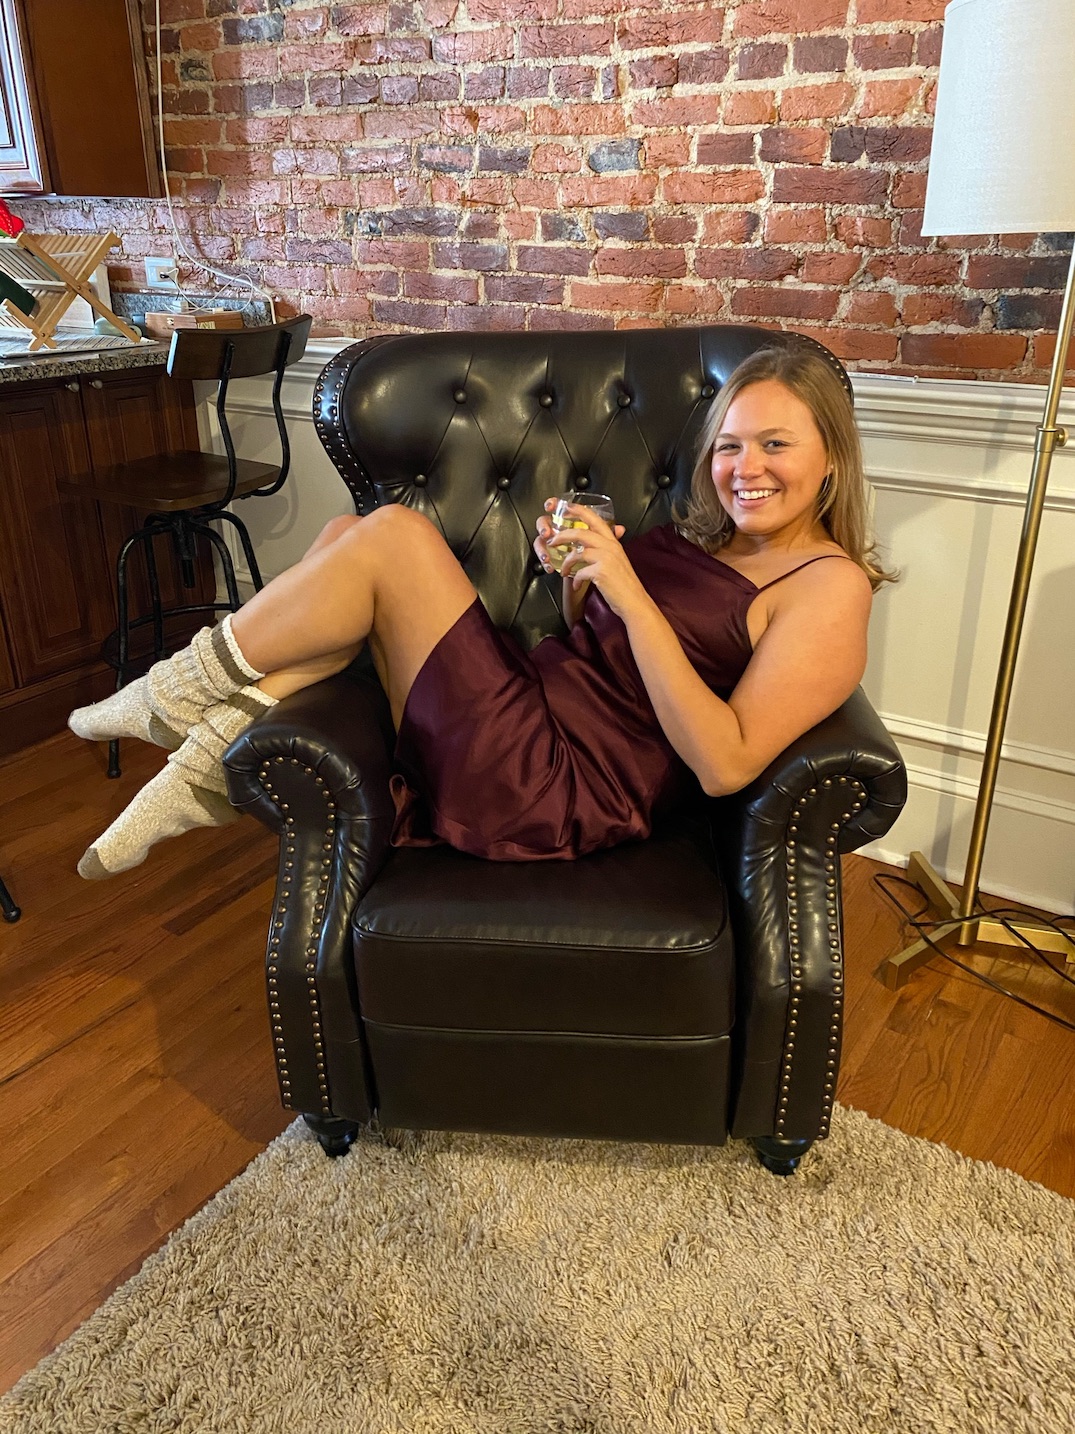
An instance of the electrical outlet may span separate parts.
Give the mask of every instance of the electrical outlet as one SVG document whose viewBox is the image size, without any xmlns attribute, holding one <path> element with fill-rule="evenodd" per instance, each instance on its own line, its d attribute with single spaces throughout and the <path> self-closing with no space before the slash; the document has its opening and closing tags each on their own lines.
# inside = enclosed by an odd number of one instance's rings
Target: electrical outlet
<svg viewBox="0 0 1075 1434">
<path fill-rule="evenodd" d="M 174 292 L 177 286 L 177 267 L 173 257 L 148 257 L 144 260 L 147 285 L 150 289 L 162 289 Z"/>
</svg>

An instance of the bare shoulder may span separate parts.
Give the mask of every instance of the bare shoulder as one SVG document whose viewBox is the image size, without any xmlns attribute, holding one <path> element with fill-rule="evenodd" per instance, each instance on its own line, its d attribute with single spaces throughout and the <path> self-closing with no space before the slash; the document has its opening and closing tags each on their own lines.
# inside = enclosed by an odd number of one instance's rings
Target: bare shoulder
<svg viewBox="0 0 1075 1434">
<path fill-rule="evenodd" d="M 872 601 L 873 593 L 869 579 L 863 569 L 853 560 L 841 552 L 825 554 L 826 561 L 817 560 L 808 562 L 774 587 L 773 595 L 781 605 L 816 605 L 819 599 L 838 604 L 842 609 L 868 612 Z"/>
</svg>

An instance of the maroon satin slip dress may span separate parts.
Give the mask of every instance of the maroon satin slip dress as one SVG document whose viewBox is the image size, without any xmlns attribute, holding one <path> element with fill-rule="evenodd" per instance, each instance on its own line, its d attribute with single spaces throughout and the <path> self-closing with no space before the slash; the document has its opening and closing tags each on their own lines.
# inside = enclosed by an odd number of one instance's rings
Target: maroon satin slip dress
<svg viewBox="0 0 1075 1434">
<path fill-rule="evenodd" d="M 546 636 L 528 655 L 511 636 L 498 630 L 477 598 L 429 654 L 408 695 L 397 738 L 392 793 L 396 808 L 393 845 L 422 846 L 443 842 L 470 854 L 501 861 L 568 859 L 650 834 L 654 815 L 694 778 L 664 736 L 631 652 L 625 626 L 594 588 L 590 590 L 581 618 L 566 637 Z M 761 588 L 666 525 L 623 543 L 625 551 L 642 584 L 664 614 L 701 679 L 721 697 L 728 697 L 752 656 L 745 614 Z"/>
</svg>

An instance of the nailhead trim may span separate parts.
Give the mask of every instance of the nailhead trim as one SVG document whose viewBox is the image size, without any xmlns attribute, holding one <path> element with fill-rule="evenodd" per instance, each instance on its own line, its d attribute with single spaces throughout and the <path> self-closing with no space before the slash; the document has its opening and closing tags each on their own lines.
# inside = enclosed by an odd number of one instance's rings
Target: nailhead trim
<svg viewBox="0 0 1075 1434">
<path fill-rule="evenodd" d="M 830 825 L 824 849 L 825 897 L 832 998 L 822 1103 L 818 1134 L 820 1139 L 828 1135 L 834 1103 L 842 1022 L 843 990 L 843 967 L 837 870 L 838 834 L 845 823 L 862 809 L 866 801 L 865 787 L 856 779 L 842 776 L 837 778 L 826 778 L 803 795 L 792 810 L 785 847 L 790 968 L 791 986 L 779 1085 L 775 1131 L 777 1137 L 784 1137 L 800 1020 L 804 973 L 798 919 L 797 857 L 794 840 L 807 802 L 835 786 L 852 788 L 845 794 L 853 798 L 839 820 Z"/>
<path fill-rule="evenodd" d="M 342 393 L 354 366 L 367 350 L 364 344 L 354 344 L 337 354 L 321 372 L 315 382 L 313 402 L 314 425 L 320 440 L 354 497 L 358 514 L 363 517 L 378 504 L 368 475 L 340 434 L 340 418 Z"/>
<path fill-rule="evenodd" d="M 284 812 L 290 812 L 289 804 L 283 802 L 270 779 L 272 765 L 289 764 L 304 770 L 326 801 L 326 840 L 322 845 L 322 868 L 311 918 L 310 942 L 307 946 L 305 968 L 321 1113 L 327 1117 L 333 1115 L 325 1059 L 322 1016 L 317 988 L 317 963 L 318 937 L 327 900 L 336 822 L 337 806 L 323 778 L 296 758 L 277 756 L 259 767 L 260 783 L 264 792 Z M 279 1003 L 279 946 L 291 892 L 296 846 L 295 818 L 285 816 L 284 860 L 271 922 L 267 976 L 270 1022 L 282 1102 L 285 1108 L 291 1108 L 291 1078 L 288 1065 Z"/>
</svg>

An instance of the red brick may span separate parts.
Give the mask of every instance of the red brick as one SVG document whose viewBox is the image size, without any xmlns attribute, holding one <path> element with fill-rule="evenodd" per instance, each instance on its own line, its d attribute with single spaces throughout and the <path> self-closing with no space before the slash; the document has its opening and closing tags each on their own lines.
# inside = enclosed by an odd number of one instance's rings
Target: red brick
<svg viewBox="0 0 1075 1434">
<path fill-rule="evenodd" d="M 927 292 L 909 294 L 903 300 L 901 307 L 901 316 L 904 326 L 913 327 L 936 323 L 964 328 L 973 328 L 979 322 L 985 306 L 983 300 L 960 298 L 944 293 Z"/>
<path fill-rule="evenodd" d="M 626 126 L 622 108 L 619 104 L 565 104 L 558 106 L 535 106 L 530 117 L 530 127 L 533 134 L 565 135 L 573 137 L 584 135 L 610 136 L 624 134 Z"/>
<path fill-rule="evenodd" d="M 648 169 L 666 167 L 676 167 L 688 165 L 690 157 L 690 136 L 682 134 L 660 134 L 646 136 L 643 143 L 644 167 Z"/>
<path fill-rule="evenodd" d="M 575 65 L 571 66 L 557 66 L 552 69 L 551 76 L 553 93 L 560 98 L 592 99 L 596 88 L 597 74 L 596 67 L 589 65 L 584 66 Z"/>
<path fill-rule="evenodd" d="M 528 180 L 521 177 L 512 185 L 512 192 L 517 205 L 546 210 L 554 208 L 558 205 L 558 188 L 553 182 Z"/>
<path fill-rule="evenodd" d="M 714 125 L 718 123 L 721 111 L 720 94 L 714 93 L 687 97 L 656 98 L 649 100 L 636 100 L 631 103 L 630 116 L 632 124 L 658 129 L 695 125 Z"/>
<path fill-rule="evenodd" d="M 892 195 L 893 207 L 899 209 L 920 209 L 924 203 L 927 177 L 925 173 L 912 173 L 904 172 L 894 175 Z"/>
<path fill-rule="evenodd" d="M 884 203 L 887 190 L 887 176 L 883 171 L 842 168 L 777 168 L 774 175 L 773 203 L 810 203 L 875 205 Z"/>
<path fill-rule="evenodd" d="M 853 41 L 853 56 L 860 68 L 870 70 L 904 68 L 910 64 L 915 42 L 914 34 L 905 32 L 892 33 L 879 33 L 856 36 Z"/>
<path fill-rule="evenodd" d="M 551 245 L 530 246 L 521 245 L 517 253 L 516 263 L 519 270 L 525 272 L 579 277 L 589 275 L 592 257 L 590 249 Z"/>
<path fill-rule="evenodd" d="M 572 58 L 592 55 L 601 56 L 610 54 L 615 32 L 613 26 L 607 23 L 587 25 L 545 25 L 523 26 L 520 32 L 520 46 L 519 53 L 521 58 Z"/>
<path fill-rule="evenodd" d="M 754 155 L 754 135 L 746 132 L 704 134 L 699 136 L 697 150 L 697 164 L 705 166 L 740 165 L 753 163 Z"/>
<path fill-rule="evenodd" d="M 685 215 L 655 214 L 651 220 L 651 228 L 654 239 L 661 243 L 685 243 L 696 239 L 698 226 L 696 217 Z"/>
<path fill-rule="evenodd" d="M 1023 335 L 990 333 L 986 334 L 904 334 L 900 343 L 900 354 L 903 361 L 914 367 L 934 366 L 975 370 L 1010 370 L 1024 358 L 1028 349 L 1028 339 Z"/>
<path fill-rule="evenodd" d="M 1069 262 L 1067 255 L 1058 255 L 1039 258 L 1007 258 L 993 255 L 973 256 L 967 261 L 967 285 L 976 289 L 1063 289 Z"/>
<path fill-rule="evenodd" d="M 373 314 L 378 323 L 388 323 L 394 327 L 415 328 L 425 331 L 444 329 L 448 310 L 445 305 L 419 301 L 398 300 L 376 297 L 372 306 Z"/>
<path fill-rule="evenodd" d="M 703 221 L 703 238 L 706 243 L 715 245 L 724 244 L 740 244 L 748 242 L 758 230 L 759 218 L 756 212 L 748 210 L 713 210 L 705 214 Z"/>
<path fill-rule="evenodd" d="M 660 307 L 663 286 L 659 283 L 627 282 L 598 282 L 578 281 L 571 284 L 569 304 L 572 308 L 628 312 L 635 311 L 652 312 Z"/>
<path fill-rule="evenodd" d="M 729 278 L 773 281 L 795 274 L 799 269 L 800 257 L 794 253 L 777 249 L 746 247 L 730 247 L 711 249 L 699 247 L 695 257 L 695 271 L 699 277 L 715 279 Z"/>
<path fill-rule="evenodd" d="M 565 173 L 578 172 L 582 165 L 582 156 L 580 151 L 572 150 L 560 145 L 544 144 L 536 146 L 532 152 L 531 169 L 537 173 Z"/>
<path fill-rule="evenodd" d="M 832 119 L 844 115 L 851 104 L 855 90 L 850 84 L 839 82 L 822 85 L 785 88 L 780 99 L 780 113 L 783 120 L 788 121 L 807 119 Z"/>
<path fill-rule="evenodd" d="M 514 30 L 505 27 L 500 29 L 454 32 L 434 37 L 432 44 L 432 57 L 437 62 L 450 65 L 462 65 L 479 61 L 510 58 L 514 56 L 515 46 Z"/>
<path fill-rule="evenodd" d="M 809 208 L 796 206 L 788 209 L 769 207 L 765 219 L 764 233 L 767 241 L 776 244 L 802 244 L 823 243 L 827 241 L 828 235 L 825 209 L 816 207 Z"/>
<path fill-rule="evenodd" d="M 857 116 L 859 120 L 877 117 L 899 117 L 913 112 L 922 88 L 922 81 L 918 77 L 901 79 L 870 81 L 864 87 L 862 96 L 857 107 Z"/>
<path fill-rule="evenodd" d="M 686 44 L 703 43 L 719 44 L 723 36 L 724 14 L 723 9 L 708 9 L 700 13 L 696 11 L 672 11 L 652 16 L 632 16 L 618 21 L 616 32 L 621 49 L 675 49 Z"/>
<path fill-rule="evenodd" d="M 839 285 L 843 286 L 849 284 L 859 269 L 862 262 L 862 255 L 855 253 L 812 253 L 805 256 L 801 273 L 802 282 Z"/>
<path fill-rule="evenodd" d="M 846 247 L 887 248 L 892 244 L 893 232 L 892 221 L 885 219 L 859 215 L 844 214 L 836 216 L 834 223 L 835 238 Z"/>
<path fill-rule="evenodd" d="M 742 90 L 728 95 L 724 102 L 723 113 L 724 122 L 728 125 L 767 125 L 775 122 L 777 115 L 776 96 L 771 90 Z"/>
<path fill-rule="evenodd" d="M 1056 350 L 1057 338 L 1056 334 L 1039 334 L 1034 337 L 1033 342 L 1032 361 L 1035 368 L 1043 370 L 1051 369 Z M 1075 374 L 1075 345 L 1069 351 L 1065 372 Z"/>
<path fill-rule="evenodd" d="M 443 300 L 456 302 L 473 303 L 478 301 L 478 280 L 454 275 L 428 274 L 412 272 L 404 275 L 403 292 L 406 297 L 428 300 Z"/>
<path fill-rule="evenodd" d="M 774 78 L 783 76 L 787 67 L 789 49 L 787 43 L 758 43 L 742 45 L 739 49 L 736 68 L 737 76 L 742 79 Z"/>
<path fill-rule="evenodd" d="M 743 203 L 759 199 L 764 193 L 764 179 L 756 169 L 741 169 L 702 174 L 681 172 L 669 175 L 662 181 L 662 192 L 665 202 L 673 204 L 692 204 Z"/>
<path fill-rule="evenodd" d="M 378 109 L 366 112 L 363 118 L 363 127 L 365 136 L 372 139 L 387 139 L 420 138 L 440 133 L 442 127 L 440 114 L 435 110 L 416 107 L 412 109 L 385 111 Z"/>
<path fill-rule="evenodd" d="M 605 314 L 585 313 L 540 309 L 533 309 L 528 316 L 528 323 L 531 331 L 543 331 L 578 330 L 583 331 L 612 329 L 615 325 L 612 316 Z"/>
<path fill-rule="evenodd" d="M 475 23 L 482 23 L 503 21 L 511 24 L 519 21 L 546 20 L 556 18 L 559 0 L 468 0 L 467 9 L 468 18 Z"/>
<path fill-rule="evenodd" d="M 888 22 L 914 23 L 935 21 L 942 19 L 947 0 L 858 0 L 857 21 L 859 25 Z"/>
<path fill-rule="evenodd" d="M 758 288 L 748 287 L 737 289 L 732 296 L 731 309 L 738 316 L 760 316 L 823 319 L 831 319 L 835 314 L 840 296 L 836 291 L 800 289 L 784 286 L 779 288 Z"/>
<path fill-rule="evenodd" d="M 762 131 L 760 154 L 762 160 L 768 162 L 807 164 L 818 164 L 824 161 L 828 150 L 829 132 L 824 126 L 802 126 L 797 128 L 768 128 Z"/>
<path fill-rule="evenodd" d="M 854 329 L 842 326 L 835 329 L 813 328 L 809 330 L 811 335 L 826 346 L 843 362 L 864 361 L 890 362 L 897 357 L 898 334 Z"/>
<path fill-rule="evenodd" d="M 528 311 L 523 305 L 491 302 L 487 300 L 476 306 L 453 306 L 448 309 L 446 327 L 451 331 L 520 330 L 527 328 Z M 534 310 L 535 315 L 542 310 Z"/>
<path fill-rule="evenodd" d="M 356 241 L 354 248 L 356 263 L 373 265 L 388 265 L 395 269 L 428 270 L 430 263 L 430 246 L 428 242 L 378 238 L 365 241 Z"/>
<path fill-rule="evenodd" d="M 676 84 L 679 76 L 678 58 L 673 55 L 664 55 L 632 62 L 628 67 L 631 89 L 670 88 Z"/>
<path fill-rule="evenodd" d="M 663 293 L 663 309 L 665 313 L 708 317 L 718 314 L 724 307 L 725 303 L 724 298 L 717 286 L 710 284 L 669 284 Z"/>
<path fill-rule="evenodd" d="M 567 177 L 561 183 L 560 191 L 562 201 L 566 206 L 593 207 L 640 207 L 651 203 L 655 195 L 658 182 L 656 177 L 651 175 L 630 175 L 624 176 Z M 553 205 L 542 204 L 538 207 L 549 208 Z"/>
<path fill-rule="evenodd" d="M 811 0 L 805 17 L 803 0 L 746 0 L 734 12 L 734 27 L 737 37 L 752 38 L 781 34 L 798 35 L 806 31 L 812 32 L 843 27 L 847 22 L 848 0 Z M 858 22 L 863 23 L 861 13 Z"/>
<path fill-rule="evenodd" d="M 868 261 L 867 271 L 873 278 L 894 278 L 897 283 L 916 286 L 923 285 L 947 286 L 957 283 L 960 276 L 961 260 L 959 256 L 923 253 L 919 254 L 878 255 Z"/>
<path fill-rule="evenodd" d="M 629 278 L 683 278 L 687 272 L 686 256 L 682 249 L 670 248 L 653 248 L 634 245 L 621 249 L 605 247 L 598 251 L 595 260 L 595 267 L 598 274 Z"/>
<path fill-rule="evenodd" d="M 380 65 L 393 62 L 408 63 L 421 63 L 429 59 L 431 51 L 429 40 L 419 37 L 380 37 L 357 41 L 354 48 L 354 58 L 359 64 Z M 317 68 L 331 68 L 322 62 Z"/>
<path fill-rule="evenodd" d="M 856 325 L 877 325 L 891 328 L 895 326 L 899 316 L 894 297 L 889 293 L 882 291 L 868 292 L 858 291 L 851 294 L 846 316 L 847 322 Z"/>
<path fill-rule="evenodd" d="M 564 301 L 565 284 L 557 278 L 514 274 L 504 275 L 487 275 L 484 280 L 484 293 L 486 298 L 494 301 L 558 305 Z"/>
<path fill-rule="evenodd" d="M 199 174 L 205 171 L 205 162 L 203 150 L 197 149 L 181 149 L 169 147 L 166 150 L 168 170 L 183 174 Z"/>
</svg>

